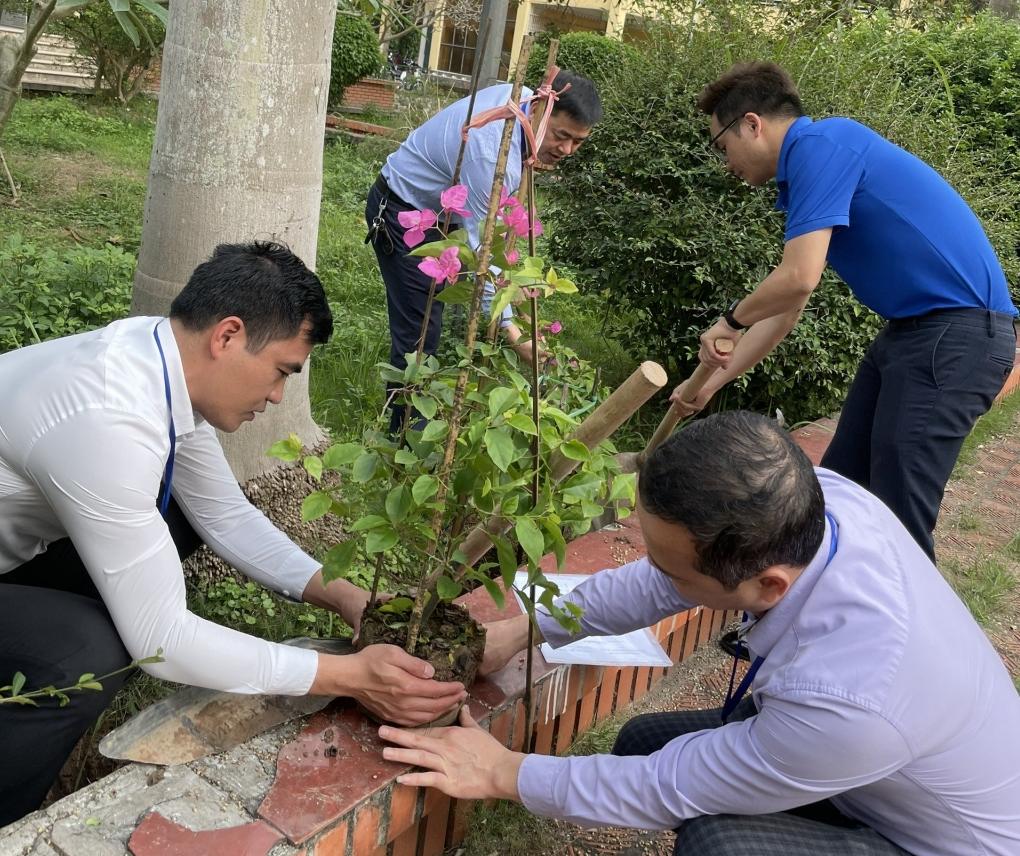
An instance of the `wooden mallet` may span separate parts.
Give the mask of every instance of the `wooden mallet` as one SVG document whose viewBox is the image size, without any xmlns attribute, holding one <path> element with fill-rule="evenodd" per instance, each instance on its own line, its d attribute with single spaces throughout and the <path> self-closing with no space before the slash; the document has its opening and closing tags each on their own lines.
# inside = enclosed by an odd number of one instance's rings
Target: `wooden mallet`
<svg viewBox="0 0 1020 856">
<path fill-rule="evenodd" d="M 672 404 L 667 413 L 660 423 L 644 450 L 637 454 L 635 462 L 637 470 L 641 467 L 649 455 L 664 441 L 670 436 L 679 420 L 680 415 Z M 694 400 L 700 392 L 708 380 L 716 370 L 700 362 L 689 379 L 682 400 L 689 402 Z M 715 349 L 720 353 L 727 354 L 732 352 L 734 345 L 733 340 L 721 338 L 715 341 Z"/>
</svg>

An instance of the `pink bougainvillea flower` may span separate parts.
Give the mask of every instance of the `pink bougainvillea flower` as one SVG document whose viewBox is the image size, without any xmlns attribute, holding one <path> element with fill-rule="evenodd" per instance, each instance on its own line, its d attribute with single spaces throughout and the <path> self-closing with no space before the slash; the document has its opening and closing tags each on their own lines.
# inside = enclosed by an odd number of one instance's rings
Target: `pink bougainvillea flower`
<svg viewBox="0 0 1020 856">
<path fill-rule="evenodd" d="M 525 237 L 528 233 L 528 215 L 522 207 L 517 207 L 511 209 L 503 214 L 503 219 L 506 224 L 515 235 L 519 237 Z"/>
<path fill-rule="evenodd" d="M 467 203 L 468 194 L 468 190 L 467 186 L 462 184 L 450 187 L 442 193 L 440 199 L 442 207 L 444 211 L 450 211 L 461 216 L 470 216 L 470 212 L 462 207 Z"/>
<path fill-rule="evenodd" d="M 505 255 L 507 263 L 510 265 L 515 265 L 518 263 L 520 255 L 519 251 L 515 249 L 507 251 Z"/>
<path fill-rule="evenodd" d="M 425 235 L 425 231 L 433 227 L 437 221 L 437 216 L 430 208 L 419 211 L 404 211 L 398 212 L 398 222 L 407 229 L 404 235 L 404 242 L 408 248 L 412 248 L 423 242 Z"/>
<path fill-rule="evenodd" d="M 559 365 L 558 361 L 554 358 L 553 358 L 549 360 L 549 364 L 552 366 L 557 366 Z"/>
<path fill-rule="evenodd" d="M 543 234 L 544 229 L 542 224 L 540 220 L 536 217 L 534 223 L 534 235 L 537 237 Z"/>
<path fill-rule="evenodd" d="M 559 333 L 562 331 L 563 327 L 560 321 L 556 320 L 550 324 L 543 327 L 543 331 L 544 330 L 554 335 Z"/>
<path fill-rule="evenodd" d="M 458 247 L 449 247 L 443 251 L 439 259 L 428 257 L 422 260 L 418 266 L 423 273 L 434 278 L 437 284 L 441 284 L 445 281 L 452 283 L 456 280 L 461 268 L 461 263 L 458 257 Z"/>
<path fill-rule="evenodd" d="M 501 196 L 499 206 L 500 210 L 501 210 L 507 207 L 514 208 L 518 208 L 521 204 L 517 198 L 509 195 L 505 187 L 501 189 Z"/>
</svg>

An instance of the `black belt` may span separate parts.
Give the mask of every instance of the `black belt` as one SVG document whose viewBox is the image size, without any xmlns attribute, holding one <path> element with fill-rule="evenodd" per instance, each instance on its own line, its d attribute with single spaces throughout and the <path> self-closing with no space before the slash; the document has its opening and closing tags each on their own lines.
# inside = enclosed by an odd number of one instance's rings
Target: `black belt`
<svg viewBox="0 0 1020 856">
<path fill-rule="evenodd" d="M 392 195 L 389 187 L 381 172 L 380 172 L 375 180 L 374 185 L 382 193 L 388 195 Z"/>
<path fill-rule="evenodd" d="M 993 331 L 999 324 L 1013 326 L 1016 320 L 1014 316 L 984 308 L 969 307 L 933 310 L 922 315 L 896 319 L 890 319 L 887 323 L 888 327 L 893 330 L 916 329 L 921 323 L 942 322 L 956 322 L 978 327 L 987 327 L 989 335 L 993 335 Z"/>
</svg>

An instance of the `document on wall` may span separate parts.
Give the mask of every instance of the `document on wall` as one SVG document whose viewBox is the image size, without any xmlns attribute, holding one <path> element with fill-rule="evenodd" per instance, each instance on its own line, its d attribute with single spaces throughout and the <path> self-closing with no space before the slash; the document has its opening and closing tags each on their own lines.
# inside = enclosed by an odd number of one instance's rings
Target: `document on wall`
<svg viewBox="0 0 1020 856">
<path fill-rule="evenodd" d="M 645 628 L 617 636 L 588 637 L 555 649 L 547 643 L 542 643 L 540 649 L 547 662 L 554 664 L 571 664 L 618 667 L 644 666 L 667 667 L 674 665 L 650 629 Z M 579 584 L 589 579 L 589 575 L 567 574 L 546 574 L 547 579 L 557 585 L 562 596 Z M 515 588 L 526 588 L 528 575 L 526 571 L 518 571 L 515 580 Z"/>
</svg>

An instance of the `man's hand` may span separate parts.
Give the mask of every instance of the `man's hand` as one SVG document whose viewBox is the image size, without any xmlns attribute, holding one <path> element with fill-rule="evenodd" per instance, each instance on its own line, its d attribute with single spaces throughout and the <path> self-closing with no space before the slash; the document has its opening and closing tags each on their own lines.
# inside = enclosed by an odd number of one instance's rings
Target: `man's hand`
<svg viewBox="0 0 1020 856">
<path fill-rule="evenodd" d="M 703 409 L 709 402 L 716 391 L 715 387 L 704 386 L 694 399 L 690 401 L 684 401 L 684 395 L 689 381 L 683 381 L 673 392 L 670 398 L 673 408 L 679 415 L 681 419 L 685 419 Z"/>
<path fill-rule="evenodd" d="M 485 675 L 502 669 L 512 657 L 527 646 L 529 617 L 526 613 L 515 618 L 486 624 L 486 644 L 483 659 L 477 672 L 481 675 Z M 536 628 L 535 637 L 536 644 L 541 641 L 541 635 Z"/>
<path fill-rule="evenodd" d="M 699 356 L 700 361 L 711 368 L 724 369 L 728 366 L 732 357 L 732 353 L 742 336 L 742 332 L 734 330 L 725 320 L 721 319 L 700 336 L 701 345 Z M 723 353 L 718 349 L 717 342 L 726 339 L 732 341 L 733 347 L 729 353 Z"/>
<path fill-rule="evenodd" d="M 460 682 L 438 682 L 431 679 L 435 671 L 429 663 L 409 655 L 399 647 L 388 645 L 372 645 L 355 654 L 339 656 L 320 654 L 318 670 L 309 694 L 353 697 L 378 717 L 404 725 L 415 726 L 425 724 L 454 709 L 468 696 Z"/>
<path fill-rule="evenodd" d="M 455 799 L 485 799 L 492 798 L 520 800 L 516 778 L 525 755 L 509 750 L 485 731 L 473 720 L 465 707 L 461 710 L 458 727 L 438 728 L 422 734 L 385 726 L 379 728 L 379 737 L 397 745 L 383 749 L 384 759 L 426 768 L 427 772 L 408 773 L 398 777 L 397 782 L 409 786 L 435 787 Z"/>
</svg>

